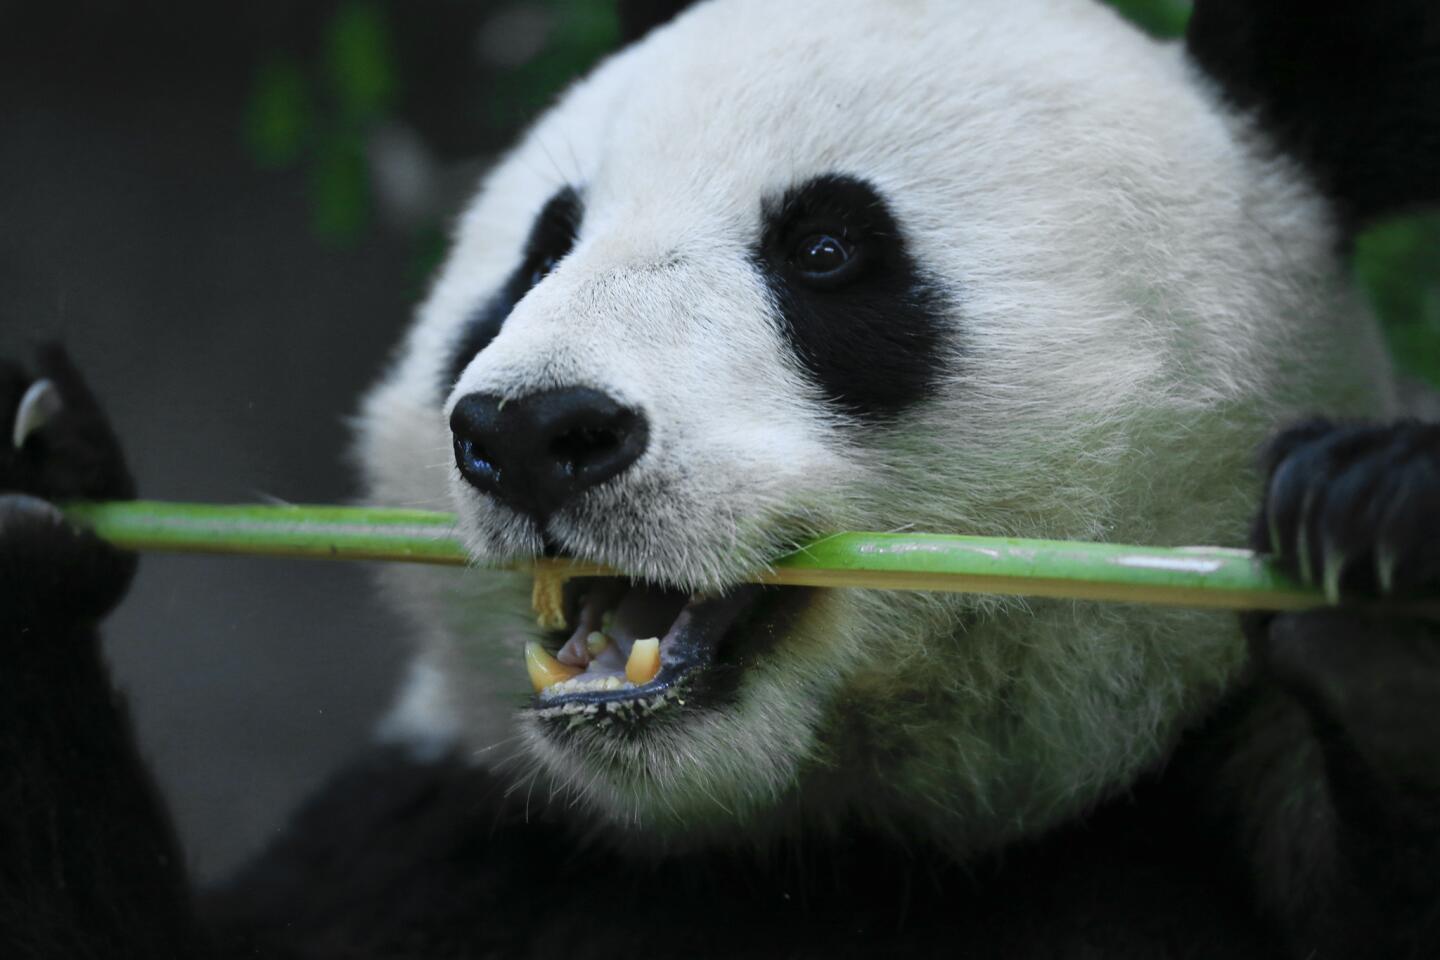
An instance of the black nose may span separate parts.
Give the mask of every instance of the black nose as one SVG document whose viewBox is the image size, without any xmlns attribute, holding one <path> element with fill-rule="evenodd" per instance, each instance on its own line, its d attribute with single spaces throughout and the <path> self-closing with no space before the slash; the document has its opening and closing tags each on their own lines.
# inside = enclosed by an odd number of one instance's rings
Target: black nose
<svg viewBox="0 0 1440 960">
<path fill-rule="evenodd" d="M 608 395 L 590 388 L 568 388 L 547 391 L 507 401 L 490 394 L 471 394 L 459 399 L 450 420 L 457 465 L 465 479 L 477 489 L 542 522 L 583 492 L 618 475 L 635 463 L 646 450 L 649 429 L 641 412 L 624 407 Z"/>
</svg>

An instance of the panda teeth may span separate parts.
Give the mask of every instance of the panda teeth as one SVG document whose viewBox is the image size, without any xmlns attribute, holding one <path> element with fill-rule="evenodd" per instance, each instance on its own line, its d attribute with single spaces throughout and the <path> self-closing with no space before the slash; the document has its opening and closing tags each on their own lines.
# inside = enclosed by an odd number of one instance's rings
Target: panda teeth
<svg viewBox="0 0 1440 960">
<path fill-rule="evenodd" d="M 525 648 L 525 660 L 528 674 L 535 691 L 539 693 L 573 679 L 583 673 L 582 669 L 564 664 L 554 658 L 537 642 L 529 642 Z"/>
<path fill-rule="evenodd" d="M 647 639 L 635 640 L 626 664 L 625 675 L 630 682 L 638 686 L 648 683 L 658 674 L 660 667 L 660 639 L 656 637 Z"/>
</svg>

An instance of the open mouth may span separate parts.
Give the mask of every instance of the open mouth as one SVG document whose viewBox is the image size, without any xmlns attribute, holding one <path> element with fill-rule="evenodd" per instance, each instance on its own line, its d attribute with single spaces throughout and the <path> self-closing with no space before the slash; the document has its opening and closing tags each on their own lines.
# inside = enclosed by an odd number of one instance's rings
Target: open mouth
<svg viewBox="0 0 1440 960">
<path fill-rule="evenodd" d="M 566 640 L 553 657 L 538 641 L 526 648 L 526 664 L 537 693 L 532 708 L 542 716 L 643 716 L 676 699 L 682 703 L 695 681 L 715 666 L 722 647 L 743 626 L 754 622 L 757 612 L 772 606 L 768 601 L 781 590 L 742 584 L 722 594 L 691 594 L 670 588 L 611 577 L 574 578 L 565 585 Z"/>
</svg>

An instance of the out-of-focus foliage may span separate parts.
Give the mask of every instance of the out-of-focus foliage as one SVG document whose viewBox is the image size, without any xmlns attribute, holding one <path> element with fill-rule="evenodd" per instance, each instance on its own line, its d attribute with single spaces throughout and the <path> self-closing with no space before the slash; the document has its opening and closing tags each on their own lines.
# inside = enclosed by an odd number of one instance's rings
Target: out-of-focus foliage
<svg viewBox="0 0 1440 960">
<path fill-rule="evenodd" d="M 1440 387 L 1440 215 L 1399 218 L 1370 230 L 1359 238 L 1355 259 L 1358 277 L 1385 323 L 1387 336 L 1397 364 L 1402 370 Z"/>
<path fill-rule="evenodd" d="M 257 65 L 245 120 L 246 144 L 257 163 L 269 167 L 303 164 L 309 177 L 312 220 L 317 234 L 332 241 L 355 239 L 373 223 L 372 178 L 367 167 L 367 139 L 382 125 L 394 122 L 406 87 L 421 85 L 423 71 L 437 69 L 426 57 L 399 58 L 391 39 L 405 18 L 452 16 L 440 3 L 411 0 L 337 0 L 323 23 L 317 56 L 307 59 L 282 50 L 268 55 Z M 618 32 L 612 0 L 516 0 L 471 5 L 473 40 L 458 47 L 468 56 L 485 62 L 478 67 L 489 80 L 484 109 L 462 117 L 463 122 L 483 127 L 486 141 L 501 143 L 537 114 L 568 84 L 614 47 Z M 1384 320 L 1400 367 L 1440 385 L 1440 214 L 1401 219 L 1373 229 L 1359 239 L 1356 258 L 1357 277 Z M 1181 35 L 1189 16 L 1190 0 L 1105 0 L 1157 38 Z M 428 267 L 437 256 L 439 231 L 421 226 L 418 257 Z"/>
<path fill-rule="evenodd" d="M 297 63 L 291 58 L 271 58 L 260 64 L 257 70 L 245 120 L 246 141 L 255 160 L 263 166 L 272 167 L 286 166 L 299 160 L 313 122 L 306 78 Z"/>
<path fill-rule="evenodd" d="M 327 91 L 344 119 L 359 124 L 381 117 L 393 102 L 396 80 L 392 54 L 388 45 L 385 19 L 377 3 L 363 0 L 342 5 L 331 20 L 324 37 L 322 76 Z"/>
<path fill-rule="evenodd" d="M 304 163 L 310 182 L 312 222 L 318 235 L 338 241 L 354 237 L 366 227 L 370 202 L 364 140 L 373 126 L 383 120 L 392 106 L 398 80 L 384 10 L 376 0 L 348 0 L 335 8 L 324 27 L 320 55 L 308 70 L 293 53 L 273 53 L 258 66 L 245 119 L 245 137 L 255 160 L 270 167 Z"/>
<path fill-rule="evenodd" d="M 1116 8 L 1124 15 L 1154 35 L 1162 37 L 1178 36 L 1183 30 L 1188 20 L 1191 6 L 1189 0 L 1107 0 L 1110 5 Z"/>
<path fill-rule="evenodd" d="M 619 29 L 613 3 L 608 0 L 548 0 L 550 29 L 545 45 L 535 57 L 522 65 L 498 89 L 491 121 L 507 128 L 535 115 L 571 81 L 618 45 Z"/>
</svg>

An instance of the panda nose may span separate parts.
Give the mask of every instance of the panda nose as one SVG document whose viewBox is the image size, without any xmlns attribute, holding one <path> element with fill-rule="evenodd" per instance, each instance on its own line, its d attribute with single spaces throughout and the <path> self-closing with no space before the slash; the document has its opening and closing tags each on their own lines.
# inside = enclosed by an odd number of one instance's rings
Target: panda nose
<svg viewBox="0 0 1440 960">
<path fill-rule="evenodd" d="M 584 492 L 622 473 L 638 460 L 647 447 L 648 426 L 641 412 L 627 408 L 603 392 L 588 388 L 563 388 L 508 400 L 489 394 L 469 394 L 458 400 L 450 419 L 456 464 L 469 484 L 515 510 L 543 521 Z"/>
</svg>

